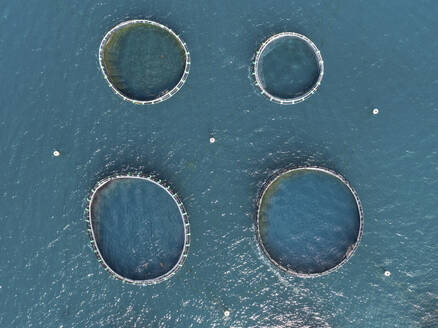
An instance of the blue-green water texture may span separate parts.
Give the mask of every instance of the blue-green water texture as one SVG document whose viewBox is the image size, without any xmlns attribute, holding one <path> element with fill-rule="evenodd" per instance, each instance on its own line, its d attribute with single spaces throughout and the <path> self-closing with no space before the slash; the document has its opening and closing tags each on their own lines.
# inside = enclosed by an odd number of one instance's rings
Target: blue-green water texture
<svg viewBox="0 0 438 328">
<path fill-rule="evenodd" d="M 0 71 L 3 82 L 0 91 L 0 227 L 0 327 L 396 327 L 435 328 L 438 323 L 437 195 L 438 177 L 438 37 L 437 2 L 431 0 L 405 1 L 219 1 L 95 1 L 87 0 L 55 1 L 15 0 L 1 3 Z M 330 168 L 344 175 L 356 189 L 364 207 L 365 221 L 363 238 L 354 256 L 338 271 L 317 279 L 301 279 L 279 272 L 262 254 L 255 239 L 254 218 L 257 195 L 264 181 L 277 169 L 292 165 L 316 165 Z M 190 214 L 191 244 L 187 261 L 174 277 L 158 285 L 142 287 L 125 284 L 111 278 L 98 262 L 90 246 L 84 216 L 87 194 L 100 178 L 125 170 L 155 171 L 173 184 Z M 192 65 L 186 85 L 171 99 L 153 106 L 139 106 L 122 100 L 107 86 L 98 65 L 98 47 L 105 33 L 122 20 L 146 17 L 166 25 L 181 34 L 191 53 Z M 250 67 L 255 51 L 267 37 L 283 31 L 294 31 L 308 36 L 321 49 L 326 71 L 318 92 L 303 103 L 287 107 L 269 102 L 254 85 Z M 60 158 L 51 156 L 56 148 L 61 152 Z M 392 272 L 390 277 L 383 276 L 384 269 Z M 209 144 L 211 133 L 217 141 Z M 381 111 L 374 117 L 373 107 Z"/>
<path fill-rule="evenodd" d="M 116 272 L 124 277 L 136 280 L 152 279 L 162 275 L 169 271 L 176 265 L 183 250 L 184 242 L 184 230 L 182 218 L 177 205 L 167 191 L 155 184 L 142 179 L 125 178 L 113 180 L 100 189 L 92 206 L 92 219 L 97 245 L 106 263 Z"/>
<path fill-rule="evenodd" d="M 261 237 L 264 246 L 274 260 L 286 268 L 298 273 L 321 273 L 334 267 L 341 262 L 358 238 L 360 219 L 355 198 L 346 185 L 336 177 L 319 171 L 302 170 L 286 174 L 277 179 L 266 192 L 261 205 L 259 220 Z"/>
</svg>

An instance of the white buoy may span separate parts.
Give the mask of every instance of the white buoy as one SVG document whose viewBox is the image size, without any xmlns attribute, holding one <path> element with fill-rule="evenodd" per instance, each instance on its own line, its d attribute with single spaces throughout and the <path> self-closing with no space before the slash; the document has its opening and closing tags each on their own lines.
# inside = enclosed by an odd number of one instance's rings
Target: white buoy
<svg viewBox="0 0 438 328">
<path fill-rule="evenodd" d="M 57 157 L 60 156 L 60 152 L 56 150 L 54 151 L 53 152 L 53 156 Z"/>
<path fill-rule="evenodd" d="M 227 317 L 231 316 L 230 315 L 230 311 L 229 310 L 225 310 L 224 312 L 224 316 Z"/>
<path fill-rule="evenodd" d="M 215 143 L 215 141 L 216 141 L 214 137 L 210 137 L 210 140 L 209 138 L 210 143 Z"/>
<path fill-rule="evenodd" d="M 379 109 L 378 108 L 374 108 L 372 112 L 374 114 L 372 115 L 377 115 L 379 113 Z"/>
<path fill-rule="evenodd" d="M 388 277 L 391 275 L 390 271 L 385 271 L 384 274 L 387 278 Z"/>
</svg>

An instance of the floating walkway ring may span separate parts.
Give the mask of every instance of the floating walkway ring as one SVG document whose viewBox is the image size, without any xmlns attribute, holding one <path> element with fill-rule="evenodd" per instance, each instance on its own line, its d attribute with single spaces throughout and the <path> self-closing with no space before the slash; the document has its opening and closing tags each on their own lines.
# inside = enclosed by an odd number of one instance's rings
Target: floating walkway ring
<svg viewBox="0 0 438 328">
<path fill-rule="evenodd" d="M 186 81 L 189 74 L 191 63 L 191 58 L 185 42 L 172 30 L 166 26 L 153 21 L 141 19 L 131 20 L 120 23 L 107 32 L 100 44 L 99 49 L 99 64 L 104 77 L 107 82 L 114 92 L 125 100 L 139 105 L 152 104 L 156 104 L 168 99 L 178 92 L 182 87 Z M 161 94 L 156 98 L 149 100 L 138 100 L 125 95 L 111 82 L 104 64 L 104 50 L 107 43 L 114 34 L 117 31 L 130 25 L 134 25 L 135 24 L 146 24 L 158 27 L 170 33 L 178 42 L 184 51 L 185 57 L 185 68 L 180 80 L 172 89 Z"/>
<path fill-rule="evenodd" d="M 165 281 L 174 275 L 183 265 L 187 257 L 190 245 L 190 231 L 189 218 L 184 206 L 178 194 L 171 189 L 165 182 L 152 175 L 144 175 L 140 173 L 129 173 L 125 174 L 116 174 L 105 178 L 101 180 L 92 188 L 88 197 L 85 212 L 86 216 L 85 220 L 92 247 L 97 259 L 108 273 L 115 278 L 120 280 L 125 283 L 129 283 L 137 285 L 153 285 Z M 136 280 L 125 277 L 114 271 L 107 263 L 101 253 L 96 241 L 92 217 L 92 208 L 94 199 L 98 191 L 108 183 L 118 179 L 139 179 L 151 182 L 163 189 L 169 194 L 176 204 L 180 213 L 184 229 L 184 245 L 177 263 L 168 271 L 162 275 L 155 278 L 143 280 Z"/>
<path fill-rule="evenodd" d="M 261 45 L 259 49 L 257 50 L 254 62 L 253 63 L 253 73 L 255 81 L 256 86 L 260 89 L 261 93 L 265 96 L 271 101 L 280 104 L 285 105 L 289 105 L 299 103 L 305 100 L 311 96 L 316 92 L 320 85 L 322 81 L 324 74 L 324 64 L 320 50 L 317 47 L 310 39 L 303 35 L 298 33 L 292 32 L 281 32 L 283 33 L 276 34 L 270 37 L 265 41 Z M 261 57 L 264 51 L 268 45 L 277 40 L 286 37 L 293 38 L 297 38 L 303 41 L 313 50 L 317 63 L 319 71 L 318 79 L 317 80 L 312 87 L 303 94 L 297 97 L 291 98 L 283 98 L 275 96 L 268 92 L 264 86 L 261 78 L 259 74 L 259 68 Z"/>
<path fill-rule="evenodd" d="M 360 200 L 356 191 L 344 177 L 335 171 L 323 167 L 315 166 L 304 166 L 300 167 L 288 168 L 278 171 L 267 180 L 263 185 L 257 199 L 256 206 L 256 238 L 260 248 L 269 261 L 281 270 L 291 275 L 303 278 L 312 278 L 322 276 L 338 270 L 342 266 L 353 256 L 361 240 L 363 232 L 364 220 L 363 209 Z M 342 182 L 351 192 L 355 200 L 358 212 L 359 220 L 359 227 L 356 240 L 352 246 L 341 261 L 334 266 L 322 272 L 312 273 L 303 273 L 287 268 L 274 259 L 272 257 L 266 248 L 263 242 L 260 231 L 260 211 L 263 198 L 266 192 L 275 181 L 284 175 L 294 172 L 303 170 L 323 172 L 336 178 Z"/>
</svg>

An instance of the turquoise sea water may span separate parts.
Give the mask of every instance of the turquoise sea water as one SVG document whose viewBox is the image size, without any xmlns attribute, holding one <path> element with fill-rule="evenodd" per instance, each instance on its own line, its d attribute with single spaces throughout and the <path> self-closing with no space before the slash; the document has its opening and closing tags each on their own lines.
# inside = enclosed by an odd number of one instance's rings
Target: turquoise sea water
<svg viewBox="0 0 438 328">
<path fill-rule="evenodd" d="M 282 266 L 295 272 L 304 273 L 321 273 L 334 267 L 342 261 L 351 246 L 352 248 L 358 237 L 360 221 L 356 202 L 354 196 L 345 184 L 334 176 L 322 172 L 309 170 L 289 173 L 277 179 L 266 192 L 261 205 L 259 222 L 261 238 L 265 248 L 273 259 Z"/>
<path fill-rule="evenodd" d="M 1 184 L 0 189 L 0 327 L 399 327 L 436 328 L 438 320 L 437 200 L 438 168 L 437 34 L 436 1 L 304 1 L 270 2 L 258 0 L 207 2 L 179 1 L 55 1 L 16 0 L 4 2 L 0 14 L 0 71 L 2 77 L 0 123 Z M 364 236 L 356 253 L 339 271 L 317 279 L 299 279 L 279 273 L 262 255 L 255 240 L 254 221 L 255 202 L 261 184 L 275 169 L 292 164 L 309 164 L 329 167 L 343 174 L 357 190 L 365 210 Z M 137 287 L 111 279 L 96 260 L 89 244 L 84 217 L 86 196 L 98 179 L 125 168 L 159 172 L 176 187 L 190 214 L 192 239 L 189 255 L 182 269 L 171 279 L 157 286 Z M 105 33 L 117 23 L 131 18 L 148 18 L 161 22 L 181 34 L 191 51 L 192 65 L 187 83 L 173 98 L 153 106 L 136 106 L 115 96 L 104 80 L 98 66 L 98 46 Z M 326 75 L 316 95 L 295 106 L 282 106 L 268 102 L 252 84 L 250 65 L 253 54 L 267 36 L 287 30 L 303 33 L 315 42 L 323 54 Z M 51 156 L 54 149 L 62 151 L 59 158 Z M 377 106 L 381 112 L 375 117 L 370 112 Z M 384 277 L 383 270 L 391 270 L 391 278 Z M 230 318 L 224 318 L 223 310 L 230 309 Z M 217 143 L 207 141 L 213 132 Z"/>
<path fill-rule="evenodd" d="M 170 271 L 177 263 L 184 246 L 184 230 L 182 218 L 177 205 L 167 191 L 151 182 L 145 180 L 128 178 L 115 180 L 107 184 L 97 193 L 92 209 L 92 215 L 94 230 L 98 247 L 105 261 L 114 271 L 127 278 L 138 280 L 153 279 Z"/>
</svg>

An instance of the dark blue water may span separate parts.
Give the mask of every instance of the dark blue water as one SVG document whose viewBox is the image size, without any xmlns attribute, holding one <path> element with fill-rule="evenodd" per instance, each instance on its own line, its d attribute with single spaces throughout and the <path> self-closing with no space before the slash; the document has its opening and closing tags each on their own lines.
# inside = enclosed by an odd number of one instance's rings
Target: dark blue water
<svg viewBox="0 0 438 328">
<path fill-rule="evenodd" d="M 118 90 L 130 98 L 143 101 L 155 99 L 178 84 L 184 72 L 186 59 L 184 51 L 179 41 L 169 32 L 159 27 L 141 23 L 129 25 L 116 31 L 108 41 L 104 53 L 104 61 L 110 80 Z"/>
<path fill-rule="evenodd" d="M 290 1 L 278 3 L 255 0 L 209 2 L 175 1 L 52 1 L 19 0 L 3 2 L 1 13 L 0 70 L 3 82 L 0 92 L 0 196 L 0 327 L 282 327 L 437 327 L 438 317 L 437 201 L 438 168 L 437 19 L 438 2 L 432 0 L 371 2 L 367 1 Z M 255 239 L 254 212 L 257 195 L 263 181 L 276 169 L 292 164 L 324 165 L 344 174 L 357 190 L 365 210 L 364 236 L 355 255 L 338 271 L 315 280 L 290 277 L 276 271 L 259 250 Z M 87 235 L 84 213 L 87 193 L 99 179 L 124 168 L 158 172 L 178 190 L 191 217 L 191 248 L 183 268 L 171 279 L 157 286 L 139 287 L 112 280 L 96 260 Z M 174 96 L 161 104 L 144 107 L 133 105 L 114 95 L 100 73 L 97 54 L 101 39 L 110 28 L 126 19 L 146 17 L 164 23 L 182 35 L 192 54 L 192 67 L 186 85 Z M 326 74 L 317 94 L 302 103 L 288 107 L 270 103 L 252 84 L 250 64 L 255 51 L 267 36 L 286 30 L 298 31 L 312 39 L 322 52 Z M 59 149 L 62 156 L 53 159 L 52 150 Z M 223 317 L 224 308 L 231 310 L 229 320 Z M 372 108 L 379 107 L 380 115 L 372 116 Z M 217 143 L 209 144 L 210 133 L 214 134 Z M 388 278 L 383 275 L 385 268 L 393 274 Z"/>
<path fill-rule="evenodd" d="M 118 179 L 106 184 L 97 194 L 92 210 L 93 225 L 99 249 L 106 263 L 116 272 L 124 277 L 136 280 L 152 279 L 167 273 L 176 265 L 183 249 L 184 241 L 184 233 L 183 222 L 177 205 L 170 195 L 162 188 L 145 180 L 128 178 L 130 179 Z"/>
<path fill-rule="evenodd" d="M 295 98 L 310 90 L 317 80 L 319 75 L 319 68 L 317 59 L 312 48 L 304 41 L 298 38 L 284 37 L 271 42 L 264 50 L 260 58 L 259 71 L 263 86 L 271 95 L 285 99 Z"/>
<path fill-rule="evenodd" d="M 335 266 L 343 260 L 349 248 L 356 242 L 359 231 L 359 215 L 355 199 L 347 186 L 337 178 L 326 173 L 315 171 L 298 171 L 284 175 L 274 182 L 266 192 L 261 205 L 260 219 L 260 231 L 263 243 L 266 249 L 274 260 L 286 268 L 299 273 L 321 273 Z"/>
</svg>

